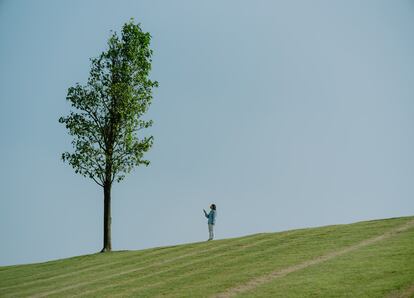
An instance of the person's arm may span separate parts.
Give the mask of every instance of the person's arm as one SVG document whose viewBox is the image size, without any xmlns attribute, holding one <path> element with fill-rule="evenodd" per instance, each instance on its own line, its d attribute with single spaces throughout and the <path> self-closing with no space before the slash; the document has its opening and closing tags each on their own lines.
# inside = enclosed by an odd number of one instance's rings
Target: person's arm
<svg viewBox="0 0 414 298">
<path fill-rule="evenodd" d="M 210 217 L 209 216 L 205 210 L 203 208 L 204 213 L 206 218 Z"/>
</svg>

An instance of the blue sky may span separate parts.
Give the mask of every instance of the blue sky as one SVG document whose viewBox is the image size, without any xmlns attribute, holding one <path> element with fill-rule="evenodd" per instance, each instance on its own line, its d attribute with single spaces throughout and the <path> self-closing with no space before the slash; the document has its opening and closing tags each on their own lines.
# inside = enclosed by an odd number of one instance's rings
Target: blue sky
<svg viewBox="0 0 414 298">
<path fill-rule="evenodd" d="M 207 240 L 207 226 L 201 210 L 214 202 L 218 209 L 216 238 L 234 237 L 253 233 L 410 215 L 414 215 L 414 37 L 414 5 L 412 1 L 66 1 L 4 1 L 0 1 L 0 217 L 0 265 L 35 262 L 97 252 L 102 245 L 103 191 L 94 182 L 78 175 L 60 159 L 61 152 L 70 149 L 70 138 L 57 120 L 71 109 L 65 98 L 68 86 L 86 81 L 90 66 L 89 59 L 104 51 L 111 30 L 117 30 L 132 17 L 152 34 L 153 62 L 152 78 L 160 82 L 148 115 L 155 123 L 150 132 L 155 138 L 154 147 L 147 156 L 153 162 L 149 168 L 138 168 L 121 183 L 113 186 L 113 246 L 114 250 L 143 248 Z"/>
</svg>

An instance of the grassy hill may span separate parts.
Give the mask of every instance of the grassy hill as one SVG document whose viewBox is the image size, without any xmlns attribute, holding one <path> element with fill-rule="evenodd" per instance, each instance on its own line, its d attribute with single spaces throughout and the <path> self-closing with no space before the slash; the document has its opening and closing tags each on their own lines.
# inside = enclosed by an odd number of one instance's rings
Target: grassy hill
<svg viewBox="0 0 414 298">
<path fill-rule="evenodd" d="M 362 222 L 346 225 L 338 225 L 273 233 L 257 234 L 245 237 L 136 251 L 116 252 L 83 256 L 37 264 L 0 267 L 0 297 L 45 297 L 77 297 L 123 297 L 127 296 L 144 297 L 162 296 L 173 297 L 359 297 L 414 297 L 414 217 L 406 217 Z"/>
</svg>

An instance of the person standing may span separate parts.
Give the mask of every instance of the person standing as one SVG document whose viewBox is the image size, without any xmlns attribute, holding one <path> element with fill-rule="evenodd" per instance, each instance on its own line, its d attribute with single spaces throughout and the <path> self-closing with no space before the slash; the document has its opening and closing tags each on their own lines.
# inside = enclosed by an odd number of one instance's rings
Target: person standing
<svg viewBox="0 0 414 298">
<path fill-rule="evenodd" d="M 216 219 L 216 206 L 215 204 L 211 204 L 210 209 L 211 209 L 209 213 L 208 213 L 203 209 L 205 217 L 208 218 L 208 223 L 209 237 L 208 241 L 213 240 L 214 236 L 214 227 Z"/>
</svg>

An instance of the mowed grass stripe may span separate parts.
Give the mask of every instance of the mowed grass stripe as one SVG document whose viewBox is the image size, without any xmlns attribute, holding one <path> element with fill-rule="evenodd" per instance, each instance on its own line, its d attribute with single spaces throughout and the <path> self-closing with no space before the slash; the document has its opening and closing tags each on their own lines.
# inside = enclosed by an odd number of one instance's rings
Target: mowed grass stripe
<svg viewBox="0 0 414 298">
<path fill-rule="evenodd" d="M 387 231 L 381 235 L 366 239 L 354 245 L 343 248 L 317 258 L 294 265 L 281 270 L 275 270 L 271 273 L 254 278 L 243 284 L 238 285 L 214 296 L 218 298 L 226 298 L 233 297 L 242 293 L 255 290 L 258 287 L 279 278 L 282 278 L 294 272 L 302 270 L 311 266 L 318 265 L 344 255 L 365 247 L 379 242 L 395 236 L 399 233 L 406 231 L 414 227 L 414 219 L 400 226 Z"/>
<path fill-rule="evenodd" d="M 65 269 L 71 270 L 72 269 L 79 269 L 78 264 L 84 264 L 91 265 L 102 262 L 102 258 L 106 258 L 107 254 L 96 253 L 87 255 L 72 257 L 60 260 L 49 261 L 41 263 L 22 265 L 16 265 L 0 267 L 0 284 L 9 278 L 14 274 L 24 273 L 25 275 L 16 276 L 17 278 L 32 277 L 33 279 L 33 275 L 36 271 L 43 270 L 42 274 L 46 273 L 44 271 L 55 273 L 54 269 L 62 270 L 61 266 L 65 264 Z M 184 244 L 172 246 L 152 248 L 136 251 L 116 251 L 111 253 L 113 258 L 123 257 L 127 257 L 127 254 L 144 254 L 160 250 L 183 249 L 191 248 L 200 245 L 205 245 L 205 242 L 195 242 L 197 243 Z M 264 235 L 264 233 L 255 234 L 241 237 L 219 240 L 217 241 L 226 241 L 259 237 Z M 26 273 L 30 270 L 30 274 Z"/>
<path fill-rule="evenodd" d="M 306 230 L 298 230 L 294 233 L 290 233 L 290 235 L 285 235 L 287 236 L 291 236 L 298 233 L 297 237 L 299 237 L 299 235 L 304 233 L 310 235 L 314 234 L 314 236 L 318 235 L 325 236 L 329 235 L 329 233 L 333 233 L 336 234 L 338 229 L 343 229 L 343 226 L 330 226 L 332 227 L 320 228 L 312 233 L 312 231 Z M 344 235 L 342 235 L 343 237 L 347 238 L 351 235 L 347 235 L 347 231 L 344 231 Z M 113 285 L 114 284 L 112 283 L 117 281 L 112 279 L 107 282 L 111 284 L 109 285 Z M 120 277 L 120 280 L 128 278 L 128 274 L 127 276 L 117 277 L 119 279 Z M 69 292 L 65 293 L 68 294 L 73 295 L 74 293 L 69 291 Z M 94 283 L 93 287 L 98 287 L 99 285 Z M 385 225 L 384 228 L 388 227 L 390 225 Z M 280 237 L 282 234 L 283 233 L 277 234 Z M 367 230 L 365 226 L 365 231 L 369 231 L 369 229 Z M 151 274 L 151 276 L 157 275 L 155 274 Z M 318 245 L 318 242 L 314 244 Z M 209 265 L 211 265 L 211 262 L 209 262 Z M 159 268 L 160 271 L 163 268 Z M 366 225 L 371 225 L 369 224 L 363 224 Z M 107 286 L 105 287 L 109 287 L 111 286 Z M 276 241 L 278 240 L 277 238 Z M 308 245 L 309 247 L 309 242 Z M 171 270 L 166 270 L 169 271 Z"/>
<path fill-rule="evenodd" d="M 292 237 L 293 234 L 302 233 L 307 233 L 307 230 L 306 232 L 303 230 L 298 230 L 294 231 L 290 231 L 289 233 L 286 232 L 278 234 L 281 235 L 278 237 Z M 123 272 L 126 273 L 128 276 L 128 274 L 132 274 L 136 273 L 137 270 L 133 270 L 133 272 Z M 123 276 L 119 277 L 119 275 L 114 277 L 115 278 L 122 279 L 126 277 L 127 276 Z M 276 241 L 270 237 L 268 240 L 262 242 L 272 241 Z M 105 281 L 105 286 L 106 284 L 106 282 L 113 282 L 114 280 L 115 279 L 111 279 L 113 280 Z M 73 292 L 68 291 L 67 294 L 70 293 L 70 295 L 73 295 Z M 94 286 L 97 286 L 97 284 L 95 285 L 94 283 Z M 253 245 L 248 245 L 251 246 Z M 209 253 L 211 252 L 206 252 Z M 161 269 L 163 268 L 158 268 Z M 254 242 L 253 244 L 255 244 Z M 198 257 L 200 257 L 199 255 Z M 163 263 L 162 265 L 164 265 Z"/>
<path fill-rule="evenodd" d="M 274 249 L 275 241 L 280 242 L 280 239 L 275 239 L 269 236 L 268 239 L 264 239 L 260 241 L 244 245 L 235 249 L 229 249 L 222 251 L 194 257 L 189 260 L 186 259 L 184 263 L 179 263 L 173 267 L 165 269 L 161 265 L 160 271 L 150 272 L 136 276 L 135 273 L 129 274 L 120 278 L 110 280 L 105 284 L 101 283 L 95 284 L 92 290 L 87 290 L 79 289 L 79 296 L 84 296 L 92 293 L 99 296 L 105 294 L 106 289 L 114 287 L 125 286 L 131 283 L 135 284 L 140 283 L 147 285 L 151 283 L 154 276 L 158 276 L 170 273 L 174 275 L 177 270 L 192 271 L 190 272 L 195 273 L 194 269 L 191 266 L 198 264 L 207 264 L 211 265 L 220 257 L 225 257 L 223 256 L 234 257 L 239 255 L 242 251 L 246 250 L 250 253 L 257 249 L 257 253 L 265 254 L 267 250 L 264 250 L 264 244 L 270 245 L 270 250 Z M 67 294 L 73 295 L 73 292 L 68 292 Z M 163 283 L 157 282 L 158 285 Z"/>
<path fill-rule="evenodd" d="M 68 260 L 58 261 L 62 264 L 68 262 L 69 267 L 90 266 L 90 271 L 79 272 L 75 270 L 74 274 L 61 279 L 52 279 L 42 285 L 41 280 L 27 280 L 28 271 L 21 270 L 30 266 L 17 266 L 10 271 L 10 266 L 7 271 L 14 272 L 15 281 L 36 282 L 31 285 L 8 288 L 6 295 L 19 296 L 42 294 L 52 291 L 57 293 L 53 296 L 76 295 L 89 290 L 92 297 L 94 293 L 105 294 L 105 291 L 99 292 L 99 286 L 108 286 L 106 293 L 119 294 L 115 289 L 125 293 L 151 293 L 152 289 L 157 289 L 162 293 L 168 292 L 175 283 L 182 284 L 182 289 L 188 289 L 187 294 L 196 293 L 206 294 L 196 288 L 208 287 L 209 279 L 219 284 L 220 288 L 227 288 L 240 277 L 237 273 L 237 268 L 243 268 L 251 274 L 258 275 L 278 263 L 287 264 L 292 256 L 294 262 L 302 255 L 306 257 L 318 251 L 348 245 L 358 239 L 374 235 L 408 220 L 410 218 L 401 218 L 385 220 L 358 223 L 350 225 L 343 225 L 297 230 L 273 234 L 258 234 L 251 237 L 192 244 L 169 248 L 135 252 L 124 252 L 94 255 L 88 256 L 86 263 L 76 261 L 72 258 Z M 216 267 L 219 281 L 203 276 L 211 273 L 209 267 Z M 186 291 L 173 288 L 169 295 L 181 296 Z M 290 243 L 290 248 L 279 248 L 278 242 Z M 285 260 L 279 260 L 275 254 L 283 254 L 290 257 Z M 260 239 L 266 240 L 273 239 L 254 246 L 250 246 Z M 238 252 L 234 250 L 247 244 L 250 248 L 242 249 Z M 31 269 L 30 273 L 34 272 L 44 277 L 43 272 Z M 61 271 L 55 266 L 55 272 L 71 273 L 74 271 Z M 183 254 L 184 251 L 195 251 L 194 255 Z M 221 244 L 229 250 L 222 249 L 215 250 Z M 239 267 L 233 265 L 231 259 L 239 263 Z M 99 265 L 106 265 L 100 269 L 94 270 Z M 87 285 L 76 286 L 83 282 L 88 282 Z M 100 280 L 109 273 L 110 277 L 106 279 Z M 162 257 L 157 255 L 160 251 L 164 251 Z M 70 285 L 71 289 L 64 289 L 66 284 Z M 119 260 L 125 262 L 122 266 L 118 264 Z M 7 273 L 1 277 L 11 278 Z M 181 281 L 181 275 L 188 276 Z M 224 271 L 226 275 L 220 275 L 220 271 Z M 164 259 L 168 262 L 158 263 Z M 5 291 L 0 290 L 1 297 Z M 236 245 L 237 240 L 243 241 Z M 318 242 L 323 244 L 318 248 Z M 130 274 L 127 269 L 133 270 Z M 174 261 L 175 256 L 180 257 Z"/>
<path fill-rule="evenodd" d="M 82 276 L 86 278 L 84 279 L 87 279 L 87 276 Z M 93 272 L 93 273 L 95 276 L 95 272 Z M 97 275 L 99 272 L 96 273 Z M 290 234 L 292 234 L 291 232 Z M 74 282 L 73 280 L 72 282 Z"/>
<path fill-rule="evenodd" d="M 23 265 L 19 265 L 6 267 L 6 271 L 0 273 L 0 283 L 4 281 L 5 277 L 9 277 L 14 275 L 18 278 L 24 278 L 29 276 L 28 272 L 33 273 L 38 273 L 43 274 L 46 272 L 55 272 L 55 270 L 61 270 L 63 265 L 69 270 L 73 269 L 77 269 L 78 266 L 84 264 L 90 264 L 97 263 L 101 262 L 105 255 L 98 253 L 93 254 L 85 255 L 82 256 L 72 257 L 60 260 L 52 261 L 42 263 Z M 117 253 L 116 258 L 122 258 L 126 254 L 135 252 L 131 251 L 121 251 Z M 144 254 L 155 249 L 147 249 L 145 250 L 139 251 L 140 254 Z"/>
<path fill-rule="evenodd" d="M 199 259 L 208 256 L 212 253 L 224 251 L 225 252 L 229 251 L 229 247 L 217 247 L 208 249 L 190 253 L 192 254 L 181 255 L 174 258 L 150 264 L 145 267 L 138 267 L 133 263 L 130 268 L 123 268 L 127 270 L 113 272 L 107 275 L 98 277 L 86 282 L 72 282 L 68 286 L 46 292 L 40 293 L 34 297 L 42 297 L 54 294 L 65 295 L 74 295 L 73 289 L 77 289 L 78 293 L 84 293 L 90 287 L 96 289 L 99 285 L 104 286 L 116 280 L 122 280 L 130 275 L 134 276 L 138 273 L 156 275 L 162 270 L 164 266 L 168 264 L 177 266 L 181 261 L 194 258 Z M 250 245 L 249 244 L 236 246 L 236 249 L 242 249 Z M 261 239 L 255 243 L 259 243 L 272 240 L 270 239 Z"/>
<path fill-rule="evenodd" d="M 152 296 L 158 293 L 162 295 L 174 296 L 174 294 L 185 296 L 198 296 L 215 293 L 219 289 L 220 283 L 227 282 L 226 276 L 230 276 L 236 271 L 246 272 L 246 274 L 242 274 L 232 283 L 237 283 L 244 282 L 253 277 L 268 273 L 275 269 L 268 257 L 261 265 L 257 263 L 254 257 L 262 257 L 266 256 L 268 251 L 255 253 L 255 256 L 249 255 L 245 258 L 239 258 L 235 260 L 230 260 L 226 262 L 220 261 L 216 264 L 209 262 L 209 268 L 199 270 L 192 268 L 188 268 L 187 273 L 179 274 L 174 273 L 170 276 L 162 277 L 165 282 L 161 285 L 158 281 L 155 287 L 146 285 L 132 289 L 125 289 L 116 288 L 117 285 L 114 285 L 114 289 L 106 293 L 109 296 L 114 296 L 117 292 L 122 296 Z M 296 253 L 292 256 L 297 257 L 289 263 L 296 264 L 308 259 L 312 259 L 319 256 L 318 254 L 311 256 L 302 253 L 302 258 L 297 258 L 298 254 Z M 187 293 L 182 290 L 185 287 L 189 288 L 189 279 L 197 280 L 197 290 Z M 172 291 L 163 292 L 163 289 L 179 288 L 179 294 Z M 208 280 L 205 284 L 204 289 L 202 284 L 204 280 Z M 206 279 L 206 276 L 210 276 L 214 278 Z M 106 296 L 104 292 L 99 295 Z M 257 264 L 256 268 L 251 264 Z M 233 264 L 233 268 L 228 266 Z M 286 263 L 282 265 L 291 265 Z M 153 288 L 149 291 L 146 289 Z M 224 269 L 223 266 L 228 267 Z"/>
<path fill-rule="evenodd" d="M 89 255 L 91 259 L 86 261 L 82 260 L 74 260 L 68 259 L 63 263 L 59 262 L 59 266 L 49 269 L 45 269 L 41 267 L 29 268 L 28 270 L 20 272 L 12 272 L 9 274 L 9 278 L 0 279 L 0 290 L 5 288 L 16 287 L 27 282 L 31 282 L 44 279 L 51 278 L 55 278 L 60 276 L 58 275 L 66 276 L 65 273 L 69 272 L 71 276 L 74 272 L 79 271 L 95 266 L 108 265 L 108 263 L 103 263 L 108 256 L 104 256 L 103 254 L 96 254 L 94 255 Z M 115 254 L 111 258 L 111 264 L 119 264 L 120 260 L 125 259 L 124 252 L 119 253 Z M 146 254 L 141 252 L 134 256 L 140 256 Z M 16 285 L 16 281 L 20 282 Z"/>
<path fill-rule="evenodd" d="M 37 272 L 31 272 L 26 277 L 33 280 L 33 278 L 40 279 L 58 275 L 65 271 L 73 272 L 73 270 L 81 270 L 98 264 L 105 265 L 111 265 L 118 264 L 127 259 L 129 263 L 131 257 L 148 255 L 161 254 L 164 252 L 168 253 L 177 250 L 181 251 L 195 248 L 200 245 L 205 245 L 204 242 L 189 244 L 151 249 L 139 251 L 123 252 L 116 252 L 104 254 L 87 255 L 93 258 L 91 261 L 85 263 L 82 259 L 74 261 L 73 258 L 65 259 L 65 264 L 61 264 L 63 261 L 51 261 L 54 262 L 59 262 L 59 266 L 65 265 L 68 263 L 73 266 L 58 267 L 57 270 L 52 270 L 48 269 L 47 272 L 40 272 L 39 275 L 33 274 Z M 19 279 L 19 281 L 23 281 L 24 277 L 20 276 L 13 276 L 10 282 L 14 283 L 14 279 Z M 0 275 L 0 289 L 2 288 L 3 284 L 8 279 L 1 279 Z M 263 234 L 257 234 L 248 237 L 259 237 Z M 102 264 L 103 261 L 107 261 L 109 259 L 112 261 L 108 263 Z M 44 263 L 39 264 L 41 270 Z M 31 269 L 35 264 L 31 264 L 29 268 Z M 228 239 L 219 241 L 230 241 Z M 22 265 L 19 269 L 26 266 Z M 236 238 L 235 240 L 245 238 Z"/>
<path fill-rule="evenodd" d="M 214 283 L 214 287 L 211 287 L 211 284 L 210 287 L 211 288 L 216 288 L 217 284 L 218 283 Z M 145 295 L 143 294 L 147 295 L 147 293 L 145 293 L 139 292 L 139 295 Z M 215 265 L 211 262 L 209 262 L 210 267 Z M 198 281 L 197 286 L 200 287 L 200 283 Z M 166 278 L 163 279 L 165 280 L 169 281 L 168 280 L 167 276 Z M 199 293 L 196 295 L 201 295 L 204 293 Z M 192 269 L 194 270 L 190 270 L 193 272 L 195 272 L 195 269 Z M 239 259 L 238 264 L 240 264 L 240 260 Z M 270 269 L 275 269 L 271 267 L 270 267 Z M 181 294 L 183 294 L 182 292 L 181 290 Z M 176 282 L 175 280 L 174 285 Z M 111 293 L 110 291 L 109 293 Z M 186 275 L 187 277 L 187 274 Z"/>
<path fill-rule="evenodd" d="M 154 265 L 144 268 L 137 268 L 139 269 L 133 268 L 132 270 L 126 271 L 119 273 L 113 274 L 102 279 L 97 280 L 98 283 L 102 283 L 105 285 L 109 282 L 111 282 L 106 280 L 107 278 L 111 278 L 112 280 L 118 278 L 122 278 L 126 277 L 123 275 L 134 274 L 137 272 L 143 271 L 144 269 L 153 271 L 158 268 L 155 268 L 154 269 Z M 74 285 L 63 289 L 60 289 L 57 291 L 53 291 L 53 293 L 60 292 L 58 293 L 60 293 L 64 290 L 72 290 L 72 289 L 90 285 L 93 284 L 94 286 L 96 285 L 91 282 L 86 282 L 88 283 L 83 283 Z M 200 256 L 199 252 L 198 254 L 194 254 L 190 256 L 188 255 L 181 257 L 176 258 L 178 259 L 172 260 L 168 260 L 171 261 L 178 261 L 178 262 L 185 257 L 193 257 L 193 255 L 197 257 L 201 257 Z M 290 237 L 291 234 L 300 232 L 299 230 L 297 231 L 285 232 L 285 237 Z M 232 247 L 238 249 L 237 244 L 232 243 Z M 272 241 L 271 237 L 266 239 L 263 239 L 263 241 Z M 203 253 L 209 254 L 212 252 L 210 251 L 204 251 Z M 243 246 L 240 248 L 244 248 L 245 245 L 241 243 L 238 244 Z M 161 266 L 161 267 L 166 264 L 154 264 Z M 256 242 L 258 243 L 254 243 L 252 244 L 257 244 L 261 242 L 261 241 Z M 220 251 L 217 246 L 216 250 Z M 47 293 L 48 295 L 52 293 L 48 292 Z M 72 294 L 73 296 L 73 292 L 69 292 Z M 250 246 L 252 245 L 248 245 L 246 246 Z M 251 238 L 250 241 L 252 240 Z M 223 248 L 226 249 L 228 248 Z"/>
<path fill-rule="evenodd" d="M 21 278 L 15 276 L 13 279 L 7 281 L 13 284 L 12 285 L 1 287 L 0 290 L 2 290 L 32 285 L 41 282 L 48 282 L 78 274 L 111 266 L 118 265 L 129 264 L 131 258 L 135 259 L 144 258 L 149 258 L 161 256 L 168 254 L 172 252 L 171 250 L 165 251 L 160 251 L 156 250 L 148 254 L 132 254 L 128 256 L 128 260 L 125 261 L 126 257 L 118 258 L 110 258 L 111 262 L 107 263 L 102 263 L 106 260 L 101 258 L 92 262 L 86 264 L 77 262 L 78 266 L 73 266 L 69 268 L 66 267 L 59 270 L 52 270 L 42 274 L 42 273 L 35 275 L 31 278 L 28 276 Z M 16 285 L 16 278 L 20 282 Z M 106 255 L 105 257 L 107 258 L 110 256 Z"/>
<path fill-rule="evenodd" d="M 251 263 L 258 259 L 256 258 L 268 257 L 269 253 L 275 252 L 275 247 L 264 248 L 260 246 L 255 250 L 248 250 L 245 255 L 235 256 L 228 252 L 223 253 L 210 256 L 203 259 L 198 259 L 194 261 L 174 267 L 150 276 L 146 276 L 143 285 L 137 285 L 137 279 L 132 279 L 122 284 L 129 286 L 126 288 L 119 288 L 120 283 L 111 285 L 112 290 L 103 292 L 94 292 L 101 296 L 121 297 L 130 296 L 150 296 L 160 292 L 162 288 L 169 288 L 170 285 L 183 285 L 187 284 L 189 278 L 200 281 L 204 277 L 209 275 L 214 276 L 213 274 L 217 271 L 223 271 L 230 273 L 236 270 L 242 270 L 246 269 L 246 262 L 250 270 L 249 274 L 256 274 L 251 269 Z M 158 277 L 164 280 L 163 282 L 157 282 L 151 285 L 151 278 L 156 275 L 163 275 Z M 210 266 L 199 266 L 195 268 L 192 266 L 197 265 L 205 265 L 207 261 Z M 220 257 L 228 257 L 224 261 L 221 259 L 217 259 Z"/>
<path fill-rule="evenodd" d="M 92 266 L 101 264 L 107 256 L 99 253 L 85 256 L 66 259 L 62 261 L 53 261 L 51 262 L 53 266 L 45 266 L 46 263 L 28 265 L 27 271 L 23 269 L 25 268 L 21 266 L 15 269 L 22 269 L 8 273 L 8 279 L 0 275 L 0 289 L 7 285 L 5 282 L 15 283 L 15 280 L 22 282 L 29 280 L 45 278 L 62 274 L 66 271 L 72 272 L 75 270 L 81 270 Z M 134 254 L 134 252 L 118 252 L 113 254 L 111 260 L 113 264 L 125 258 L 127 254 Z M 135 253 L 138 255 L 143 255 L 149 252 L 149 251 L 141 251 Z M 159 251 L 156 249 L 150 253 Z"/>
<path fill-rule="evenodd" d="M 37 276 L 36 275 L 30 280 L 25 280 L 16 284 L 14 279 L 12 285 L 0 288 L 0 290 L 5 290 L 15 288 L 22 288 L 26 286 L 32 286 L 41 283 L 47 283 L 61 279 L 65 279 L 70 276 L 77 275 L 88 272 L 91 274 L 95 274 L 101 271 L 114 266 L 117 268 L 121 268 L 134 262 L 141 261 L 152 261 L 156 256 L 158 261 L 160 257 L 166 258 L 176 254 L 181 255 L 190 251 L 198 251 L 200 246 L 207 247 L 215 247 L 228 246 L 227 241 L 246 242 L 250 239 L 259 239 L 265 236 L 262 234 L 258 234 L 245 238 L 237 238 L 233 240 L 219 240 L 217 245 L 213 245 L 210 243 L 199 243 L 187 245 L 170 247 L 167 249 L 154 249 L 150 251 L 146 251 L 144 254 L 139 251 L 135 253 L 131 253 L 121 258 L 114 258 L 118 253 L 101 254 L 97 257 L 104 257 L 93 263 L 89 263 L 85 266 L 81 266 L 70 269 L 65 269 L 62 271 L 55 271 L 49 272 L 45 275 Z M 102 264 L 105 259 L 105 257 L 111 261 Z"/>
<path fill-rule="evenodd" d="M 363 247 L 320 264 L 308 267 L 300 271 L 293 272 L 281 279 L 276 279 L 268 283 L 256 288 L 252 291 L 239 294 L 238 297 L 296 297 L 300 296 L 311 297 L 382 297 L 395 298 L 409 291 L 410 285 L 414 285 L 414 226 L 406 230 L 398 233 L 377 242 Z"/>
<path fill-rule="evenodd" d="M 80 270 L 97 264 L 101 264 L 108 259 L 110 255 L 111 263 L 113 264 L 131 257 L 132 255 L 134 256 L 164 252 L 185 249 L 190 249 L 199 245 L 204 245 L 200 242 L 185 245 L 181 245 L 148 249 L 139 251 L 128 251 L 116 252 L 105 254 L 100 254 L 100 253 L 61 260 L 37 264 L 23 265 L 12 266 L 7 268 L 2 276 L 0 272 L 0 290 L 4 282 L 10 279 L 13 283 L 15 278 L 21 281 L 25 278 L 33 279 L 34 277 L 39 278 L 55 275 L 61 272 L 62 270 L 67 271 Z M 257 234 L 249 237 L 261 236 Z M 66 265 L 63 269 L 61 265 Z M 26 275 L 17 275 L 21 273 Z"/>
<path fill-rule="evenodd" d="M 145 256 L 145 259 L 140 259 L 136 260 L 132 258 L 123 262 L 121 267 L 119 263 L 103 264 L 99 266 L 92 267 L 79 271 L 71 272 L 70 275 L 74 277 L 68 280 L 67 278 L 69 274 L 62 275 L 22 285 L 19 286 L 17 292 L 10 288 L 4 289 L 6 294 L 29 295 L 42 291 L 52 290 L 56 287 L 65 287 L 74 288 L 79 287 L 85 284 L 91 283 L 98 278 L 99 280 L 118 275 L 120 271 L 132 271 L 150 269 L 159 263 L 170 262 L 183 258 L 194 255 L 207 252 L 211 250 L 227 249 L 228 245 L 241 244 L 251 241 L 251 239 L 261 239 L 266 236 L 263 234 L 258 234 L 254 237 L 240 238 L 229 240 L 219 240 L 214 244 L 211 242 L 206 242 L 195 246 L 191 246 L 189 250 L 176 250 L 171 254 L 165 255 L 160 260 L 159 258 L 155 259 L 153 255 L 149 256 Z M 142 265 L 148 265 L 139 269 L 135 268 Z M 105 271 L 101 270 L 105 267 Z M 136 261 L 142 261 L 137 263 Z"/>
</svg>

